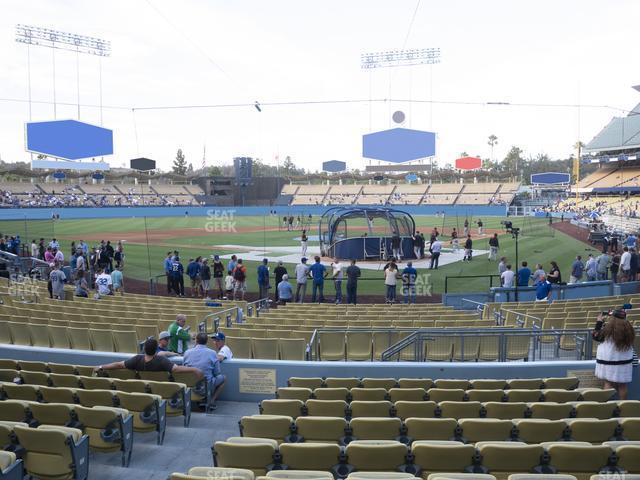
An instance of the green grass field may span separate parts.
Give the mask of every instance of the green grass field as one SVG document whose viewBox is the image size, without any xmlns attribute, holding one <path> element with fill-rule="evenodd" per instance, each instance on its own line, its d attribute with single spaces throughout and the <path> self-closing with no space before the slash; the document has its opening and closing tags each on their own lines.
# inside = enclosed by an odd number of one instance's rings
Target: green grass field
<svg viewBox="0 0 640 480">
<path fill-rule="evenodd" d="M 43 221 L 0 221 L 0 232 L 4 235 L 20 235 L 25 245 L 33 239 L 57 237 L 68 260 L 71 241 L 83 239 L 91 246 L 99 243 L 100 239 L 109 240 L 113 243 L 125 238 L 125 277 L 146 281 L 163 273 L 163 260 L 167 251 L 177 249 L 185 266 L 191 257 L 221 254 L 242 253 L 229 249 L 214 248 L 218 245 L 236 245 L 251 246 L 261 249 L 265 247 L 298 245 L 300 231 L 290 232 L 278 230 L 278 219 L 274 217 L 241 217 L 229 218 L 218 216 L 214 218 L 199 217 L 133 218 Z M 568 279 L 570 265 L 576 254 L 587 255 L 592 249 L 570 237 L 549 227 L 546 219 L 512 218 L 514 225 L 522 228 L 519 244 L 519 261 L 527 260 L 531 268 L 539 261 L 548 272 L 550 260 L 557 260 L 564 278 Z M 429 272 L 432 293 L 439 294 L 444 293 L 445 276 L 497 274 L 497 263 L 487 261 L 487 255 L 482 255 L 468 263 L 456 262 Z M 417 230 L 423 231 L 427 239 L 433 227 L 448 233 L 453 226 L 462 231 L 464 218 L 451 217 L 415 216 Z M 515 263 L 515 240 L 504 232 L 500 217 L 483 218 L 485 230 L 500 230 L 500 256 L 506 256 L 510 262 Z M 384 294 L 383 275 L 381 271 L 363 270 L 363 280 L 359 285 L 359 293 L 379 295 Z M 468 279 L 449 279 L 448 292 L 485 291 L 490 285 L 487 277 Z M 478 238 L 475 223 L 471 223 L 474 236 L 474 250 L 488 250 L 489 234 Z M 255 276 L 257 262 L 246 262 L 248 269 L 248 288 L 251 293 L 257 291 Z M 317 235 L 317 215 L 308 235 Z M 327 281 L 325 296 L 333 295 L 333 286 Z M 267 253 L 273 269 L 278 255 Z M 294 265 L 285 265 L 292 273 Z M 318 243 L 310 241 L 308 245 L 313 246 Z M 446 248 L 448 236 L 444 234 Z M 163 275 L 159 281 L 164 284 Z"/>
</svg>

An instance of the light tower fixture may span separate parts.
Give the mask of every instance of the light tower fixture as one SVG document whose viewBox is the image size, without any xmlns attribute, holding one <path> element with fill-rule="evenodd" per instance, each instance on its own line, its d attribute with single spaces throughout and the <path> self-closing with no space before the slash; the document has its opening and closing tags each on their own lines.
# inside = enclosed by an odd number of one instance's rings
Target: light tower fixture
<svg viewBox="0 0 640 480">
<path fill-rule="evenodd" d="M 430 65 L 440 63 L 440 48 L 423 48 L 421 49 L 414 49 L 394 50 L 378 52 L 373 52 L 361 54 L 361 69 L 367 69 L 402 66 L 423 65 Z"/>
<path fill-rule="evenodd" d="M 65 50 L 104 57 L 110 56 L 111 52 L 111 45 L 109 41 L 93 37 L 60 31 L 41 27 L 20 24 L 16 24 L 16 42 L 32 45 Z"/>
</svg>

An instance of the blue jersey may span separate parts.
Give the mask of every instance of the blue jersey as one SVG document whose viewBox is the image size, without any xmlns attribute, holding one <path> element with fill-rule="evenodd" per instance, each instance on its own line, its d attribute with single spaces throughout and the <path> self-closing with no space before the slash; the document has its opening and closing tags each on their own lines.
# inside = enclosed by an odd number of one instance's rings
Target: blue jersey
<svg viewBox="0 0 640 480">
<path fill-rule="evenodd" d="M 171 275 L 175 277 L 179 277 L 183 275 L 184 271 L 183 265 L 180 262 L 174 261 L 171 264 Z"/>
<path fill-rule="evenodd" d="M 269 283 L 269 271 L 267 266 L 263 264 L 258 266 L 257 270 L 258 282 L 259 285 L 268 285 Z"/>
<path fill-rule="evenodd" d="M 314 263 L 309 269 L 314 281 L 319 282 L 323 282 L 324 278 L 324 275 L 326 271 L 326 267 L 323 264 L 319 263 Z"/>
<path fill-rule="evenodd" d="M 521 286 L 528 286 L 529 281 L 531 276 L 531 270 L 527 267 L 522 267 L 518 272 L 518 285 Z"/>
</svg>

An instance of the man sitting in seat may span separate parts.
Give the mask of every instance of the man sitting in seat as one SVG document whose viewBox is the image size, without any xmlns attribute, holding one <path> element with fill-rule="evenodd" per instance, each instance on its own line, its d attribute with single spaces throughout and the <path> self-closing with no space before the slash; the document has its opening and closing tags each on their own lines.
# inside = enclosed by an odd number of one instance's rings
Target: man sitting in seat
<svg viewBox="0 0 640 480">
<path fill-rule="evenodd" d="M 199 378 L 203 378 L 203 373 L 197 368 L 177 365 L 169 360 L 164 356 L 158 355 L 158 341 L 154 338 L 149 338 L 144 343 L 144 354 L 136 355 L 124 361 L 115 362 L 108 364 L 95 367 L 95 371 L 107 370 L 127 369 L 137 371 L 152 371 L 156 372 L 160 371 L 178 373 L 193 373 Z"/>
<path fill-rule="evenodd" d="M 231 360 L 233 357 L 232 351 L 225 343 L 226 338 L 224 332 L 218 332 L 210 337 L 214 341 L 219 361 L 222 362 L 226 360 Z"/>
<path fill-rule="evenodd" d="M 158 355 L 167 357 L 176 356 L 179 355 L 169 350 L 169 343 L 171 336 L 168 331 L 161 331 L 158 337 Z"/>
<path fill-rule="evenodd" d="M 216 401 L 223 389 L 226 378 L 221 372 L 220 365 L 220 361 L 216 352 L 207 346 L 208 336 L 206 333 L 198 333 L 196 337 L 196 345 L 184 353 L 184 365 L 195 368 L 203 373 L 209 385 L 209 388 L 212 393 L 210 407 L 211 411 L 216 409 Z"/>
</svg>

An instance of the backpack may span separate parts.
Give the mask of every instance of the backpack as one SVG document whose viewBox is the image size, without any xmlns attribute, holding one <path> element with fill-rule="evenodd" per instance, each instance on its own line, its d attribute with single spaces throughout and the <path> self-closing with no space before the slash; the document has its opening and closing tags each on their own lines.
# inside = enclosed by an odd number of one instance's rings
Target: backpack
<svg viewBox="0 0 640 480">
<path fill-rule="evenodd" d="M 235 271 L 234 272 L 234 279 L 241 282 L 245 281 L 246 275 L 244 270 L 240 267 L 236 267 Z"/>
</svg>

